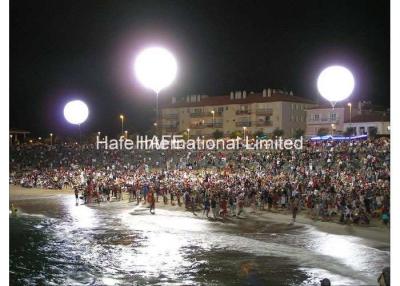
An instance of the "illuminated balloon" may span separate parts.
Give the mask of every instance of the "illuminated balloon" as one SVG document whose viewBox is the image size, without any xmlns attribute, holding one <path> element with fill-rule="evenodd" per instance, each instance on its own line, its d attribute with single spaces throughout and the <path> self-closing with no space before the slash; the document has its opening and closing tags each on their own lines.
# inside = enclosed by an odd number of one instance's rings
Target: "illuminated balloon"
<svg viewBox="0 0 400 286">
<path fill-rule="evenodd" d="M 341 101 L 349 97 L 353 91 L 355 84 L 354 78 L 351 72 L 346 68 L 342 66 L 330 66 L 322 71 L 318 78 L 317 85 L 319 92 L 324 98 L 328 100 L 334 105 L 336 102 Z"/>
<path fill-rule="evenodd" d="M 75 100 L 67 103 L 64 108 L 64 116 L 67 121 L 72 124 L 80 125 L 81 123 L 85 122 L 88 117 L 89 113 L 89 111 L 87 106 L 83 101 L 79 100 Z"/>
<path fill-rule="evenodd" d="M 153 48 L 148 48 L 141 52 L 137 57 L 135 61 L 134 66 L 135 73 L 140 82 L 146 87 L 153 90 L 158 94 L 162 89 L 170 85 L 174 80 L 176 76 L 177 72 L 177 63 L 172 53 L 165 49 L 160 47 L 151 47 Z"/>
</svg>

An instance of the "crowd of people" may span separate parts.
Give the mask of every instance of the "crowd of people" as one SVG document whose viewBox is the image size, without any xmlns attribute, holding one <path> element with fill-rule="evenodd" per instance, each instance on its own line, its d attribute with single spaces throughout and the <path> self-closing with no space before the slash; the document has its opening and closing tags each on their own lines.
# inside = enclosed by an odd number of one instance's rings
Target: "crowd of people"
<svg viewBox="0 0 400 286">
<path fill-rule="evenodd" d="M 232 216 L 241 216 L 247 209 L 273 211 L 292 211 L 294 221 L 297 211 L 304 212 L 316 219 L 339 221 L 343 223 L 368 224 L 372 218 L 377 218 L 387 225 L 390 220 L 390 140 L 386 138 L 380 138 L 356 141 L 341 141 L 305 142 L 302 150 L 272 150 L 198 151 L 172 150 L 157 151 L 131 150 L 112 150 L 96 149 L 96 145 L 62 144 L 53 145 L 37 144 L 23 144 L 10 146 L 10 184 L 17 184 L 29 188 L 47 188 L 51 189 L 74 188 L 77 199 L 89 203 L 127 199 L 138 204 L 145 202 L 154 210 L 155 203 L 176 204 L 194 212 L 201 211 L 206 217 L 221 218 Z"/>
</svg>

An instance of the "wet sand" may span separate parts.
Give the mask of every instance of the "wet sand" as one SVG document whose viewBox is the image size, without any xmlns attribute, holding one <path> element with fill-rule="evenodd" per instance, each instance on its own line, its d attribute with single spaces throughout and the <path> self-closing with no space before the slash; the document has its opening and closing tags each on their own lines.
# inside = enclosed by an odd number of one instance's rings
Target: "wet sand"
<svg viewBox="0 0 400 286">
<path fill-rule="evenodd" d="M 310 227 L 314 227 L 323 232 L 341 235 L 350 235 L 375 241 L 389 245 L 390 241 L 390 228 L 382 224 L 376 220 L 372 220 L 369 226 L 352 225 L 352 224 L 345 225 L 334 222 L 328 222 L 312 219 L 307 215 L 307 211 L 304 210 L 297 216 L 295 225 Z M 9 199 L 18 209 L 18 201 L 23 201 L 37 199 L 57 199 L 57 197 L 74 195 L 73 190 L 69 189 L 56 190 L 32 188 L 24 188 L 10 184 Z M 279 210 L 269 211 L 255 211 L 251 208 L 245 208 L 245 214 L 240 216 L 248 221 L 262 223 L 263 221 L 284 224 L 290 224 L 291 220 L 291 216 L 288 212 Z M 186 211 L 183 206 L 180 207 L 176 205 L 172 206 L 169 204 L 165 205 L 160 199 L 156 205 L 156 209 L 164 209 L 174 211 Z M 115 205 L 128 204 L 127 194 L 124 194 L 124 200 L 110 202 Z M 202 215 L 202 210 L 196 210 L 198 219 L 205 219 Z M 228 218 L 227 221 L 234 223 L 240 220 L 236 218 Z M 132 206 L 136 206 L 136 203 L 131 202 Z"/>
</svg>

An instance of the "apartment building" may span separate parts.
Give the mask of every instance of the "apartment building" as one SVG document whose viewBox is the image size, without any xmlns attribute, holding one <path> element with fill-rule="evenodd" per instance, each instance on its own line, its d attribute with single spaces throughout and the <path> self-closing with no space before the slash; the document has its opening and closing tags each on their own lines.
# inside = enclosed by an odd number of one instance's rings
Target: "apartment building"
<svg viewBox="0 0 400 286">
<path fill-rule="evenodd" d="M 192 95 L 180 99 L 172 98 L 171 102 L 163 105 L 161 109 L 161 115 L 159 120 L 163 134 L 181 134 L 189 129 L 192 137 L 211 137 L 215 130 L 219 130 L 223 132 L 225 136 L 229 136 L 232 132 L 245 130 L 246 134 L 250 135 L 256 132 L 262 132 L 270 136 L 276 128 L 284 130 L 284 137 L 292 137 L 297 129 L 305 130 L 306 124 L 305 110 L 315 105 L 315 103 L 307 99 L 296 96 L 291 92 L 286 92 L 269 88 L 257 93 L 253 92 L 239 91 L 232 92 L 228 95 L 220 96 Z"/>
</svg>

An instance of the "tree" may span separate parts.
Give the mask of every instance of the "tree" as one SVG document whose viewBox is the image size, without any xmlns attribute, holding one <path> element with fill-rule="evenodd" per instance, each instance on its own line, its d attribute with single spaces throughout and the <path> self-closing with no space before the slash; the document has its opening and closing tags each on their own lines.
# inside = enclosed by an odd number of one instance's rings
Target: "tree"
<svg viewBox="0 0 400 286">
<path fill-rule="evenodd" d="M 230 134 L 230 138 L 237 139 L 235 138 L 240 137 L 242 136 L 242 132 L 237 130 L 235 131 L 234 131 Z"/>
<path fill-rule="evenodd" d="M 212 134 L 212 135 L 214 139 L 218 139 L 223 138 L 224 135 L 222 131 L 220 130 L 215 130 Z"/>
<path fill-rule="evenodd" d="M 266 134 L 262 131 L 256 131 L 254 134 L 255 138 L 263 138 L 265 135 Z"/>
<path fill-rule="evenodd" d="M 186 131 L 185 131 L 181 132 L 180 136 L 181 135 L 183 140 L 188 140 L 189 139 L 188 135 L 190 134 Z"/>
<path fill-rule="evenodd" d="M 282 129 L 276 128 L 273 130 L 273 137 L 282 137 L 284 135 L 284 131 Z"/>
<path fill-rule="evenodd" d="M 344 136 L 348 137 L 353 135 L 353 128 L 351 127 L 347 127 L 345 133 L 344 131 Z"/>
<path fill-rule="evenodd" d="M 301 137 L 304 136 L 304 132 L 305 133 L 303 129 L 296 129 L 294 133 L 294 136 L 296 139 Z"/>
<path fill-rule="evenodd" d="M 368 133 L 369 137 L 374 138 L 376 137 L 378 131 L 376 127 L 368 127 Z"/>
<path fill-rule="evenodd" d="M 324 136 L 329 134 L 329 130 L 326 128 L 319 128 L 317 134 L 319 136 Z"/>
</svg>

